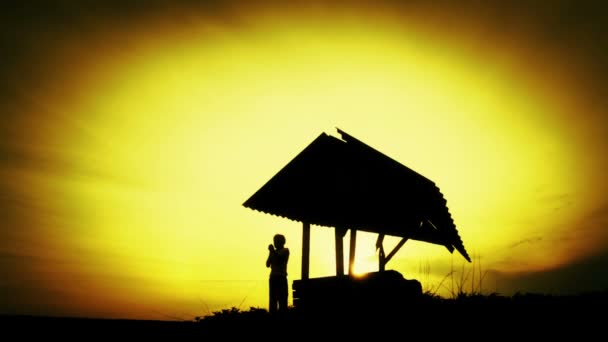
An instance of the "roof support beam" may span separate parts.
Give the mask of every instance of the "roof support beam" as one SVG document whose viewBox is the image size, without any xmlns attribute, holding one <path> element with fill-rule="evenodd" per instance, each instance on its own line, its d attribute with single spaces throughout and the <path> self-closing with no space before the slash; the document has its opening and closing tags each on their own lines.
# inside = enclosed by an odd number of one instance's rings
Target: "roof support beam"
<svg viewBox="0 0 608 342">
<path fill-rule="evenodd" d="M 383 246 L 384 234 L 379 234 L 378 238 L 376 242 L 376 248 L 379 252 L 379 271 L 381 271 L 381 272 L 385 270 L 385 255 Z"/>
<path fill-rule="evenodd" d="M 350 229 L 350 235 L 349 256 L 349 275 L 353 275 L 354 273 L 354 263 L 356 247 L 356 236 L 357 230 L 355 229 Z"/>
<path fill-rule="evenodd" d="M 404 237 L 401 240 L 386 257 L 385 259 L 385 263 L 388 263 L 390 260 L 398 251 L 405 243 L 405 242 L 409 239 Z"/>
<path fill-rule="evenodd" d="M 301 275 L 301 279 L 304 280 L 309 279 L 309 267 L 310 245 L 310 222 L 303 222 L 302 237 L 302 256 Z"/>
<path fill-rule="evenodd" d="M 336 227 L 335 230 L 335 235 L 336 257 L 336 276 L 340 276 L 344 275 L 344 261 L 343 242 L 343 238 L 346 232 L 346 228 Z"/>
<path fill-rule="evenodd" d="M 393 249 L 386 257 L 383 246 L 384 234 L 379 234 L 376 244 L 376 249 L 379 250 L 379 271 L 384 271 L 387 264 L 390 260 L 398 251 L 405 243 L 409 238 L 404 237 Z"/>
</svg>

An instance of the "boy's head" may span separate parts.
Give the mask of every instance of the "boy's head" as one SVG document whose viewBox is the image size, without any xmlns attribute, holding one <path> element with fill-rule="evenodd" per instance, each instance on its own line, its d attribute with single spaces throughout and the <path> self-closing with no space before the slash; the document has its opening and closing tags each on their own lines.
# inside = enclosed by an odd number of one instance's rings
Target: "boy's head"
<svg viewBox="0 0 608 342">
<path fill-rule="evenodd" d="M 281 248 L 285 245 L 286 241 L 285 237 L 284 236 L 280 234 L 276 234 L 273 239 L 274 244 L 276 248 Z"/>
</svg>

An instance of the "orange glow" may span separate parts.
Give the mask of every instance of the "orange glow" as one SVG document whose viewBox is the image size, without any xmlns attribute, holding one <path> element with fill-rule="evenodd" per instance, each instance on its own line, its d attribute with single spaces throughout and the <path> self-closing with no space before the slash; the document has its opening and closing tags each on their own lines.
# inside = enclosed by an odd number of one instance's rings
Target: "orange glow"
<svg viewBox="0 0 608 342">
<path fill-rule="evenodd" d="M 44 152 L 50 158 L 70 161 L 65 172 L 23 174 L 22 182 L 44 196 L 39 200 L 70 221 L 58 223 L 64 230 L 43 230 L 50 240 L 58 241 L 59 257 L 70 262 L 43 278 L 45 282 L 63 284 L 75 280 L 68 275 L 78 274 L 96 297 L 82 296 L 78 304 L 96 315 L 158 318 L 158 312 L 191 316 L 232 306 L 266 306 L 266 247 L 275 233 L 283 233 L 291 250 L 289 281 L 300 278 L 301 225 L 246 209 L 240 205 L 321 132 L 334 133 L 337 126 L 436 182 L 444 194 L 463 241 L 472 255 L 483 256 L 483 267 L 506 272 L 551 268 L 585 254 L 595 237 L 555 244 L 594 199 L 583 192 L 591 181 L 577 176 L 588 172 L 590 166 L 576 159 L 585 147 L 576 142 L 577 131 L 564 119 L 571 110 L 563 95 L 575 91 L 566 84 L 545 85 L 533 77 L 540 65 L 533 60 L 523 69 L 513 66 L 510 59 L 529 52 L 528 46 L 511 46 L 511 56 L 499 56 L 492 45 L 458 46 L 458 41 L 442 42 L 438 28 L 426 28 L 422 20 L 401 20 L 385 12 L 382 20 L 354 10 L 336 19 L 327 14 L 310 21 L 306 13 L 260 11 L 242 18 L 243 28 L 200 21 L 187 33 L 171 27 L 136 34 L 142 44 L 127 51 L 114 51 L 95 60 L 88 79 L 66 86 L 78 89 L 79 98 L 55 98 L 56 107 L 70 109 L 63 115 L 66 125 L 43 124 L 38 130 L 40 141 L 55 148 Z M 440 270 L 453 259 L 443 247 L 409 241 L 388 265 L 410 278 L 418 276 L 421 262 L 429 261 Z M 329 275 L 334 271 L 333 230 L 312 227 L 311 277 Z M 355 273 L 377 270 L 374 234 L 359 234 Z M 566 194 L 578 199 L 556 212 L 554 204 L 538 205 L 542 200 Z M 543 237 L 536 248 L 517 247 L 520 241 Z M 436 282 L 444 275 L 438 272 L 427 281 Z M 107 303 L 124 303 L 119 311 Z M 388 251 L 398 241 L 387 239 Z"/>
</svg>

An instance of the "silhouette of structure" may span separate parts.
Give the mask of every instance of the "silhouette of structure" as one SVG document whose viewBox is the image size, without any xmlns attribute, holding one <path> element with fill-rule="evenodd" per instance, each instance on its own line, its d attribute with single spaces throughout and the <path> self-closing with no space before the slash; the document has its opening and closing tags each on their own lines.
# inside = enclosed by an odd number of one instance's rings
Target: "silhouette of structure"
<svg viewBox="0 0 608 342">
<path fill-rule="evenodd" d="M 397 279 L 393 273 L 384 272 L 387 264 L 408 239 L 416 240 L 445 246 L 451 254 L 456 249 L 467 261 L 471 261 L 448 210 L 446 201 L 435 183 L 337 128 L 341 139 L 322 133 L 243 204 L 248 208 L 302 222 L 302 257 L 301 280 L 294 281 L 294 305 L 298 306 L 304 302 L 312 302 L 315 297 L 323 297 L 323 287 L 334 298 L 357 287 L 356 293 L 360 295 L 362 286 L 353 286 L 353 272 L 357 230 L 378 233 L 376 247 L 379 252 L 379 272 L 362 277 L 360 283 L 379 283 L 377 279 Z M 310 225 L 335 227 L 336 277 L 309 279 Z M 344 273 L 344 256 L 343 239 L 348 229 L 350 232 L 348 278 Z M 387 255 L 383 247 L 383 240 L 386 235 L 403 238 Z M 376 284 L 369 288 L 379 289 Z"/>
</svg>

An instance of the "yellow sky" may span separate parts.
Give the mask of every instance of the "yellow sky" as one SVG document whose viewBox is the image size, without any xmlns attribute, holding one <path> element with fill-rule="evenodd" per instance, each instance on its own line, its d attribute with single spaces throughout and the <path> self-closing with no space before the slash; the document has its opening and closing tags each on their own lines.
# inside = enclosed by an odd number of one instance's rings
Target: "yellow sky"
<svg viewBox="0 0 608 342">
<path fill-rule="evenodd" d="M 266 247 L 276 232 L 285 234 L 290 252 L 289 281 L 300 278 L 301 236 L 300 224 L 243 208 L 242 203 L 323 131 L 334 135 L 336 126 L 434 181 L 444 194 L 466 248 L 484 269 L 506 273 L 549 269 L 576 260 L 605 247 L 606 235 L 599 230 L 571 239 L 571 229 L 600 196 L 592 185 L 598 173 L 592 158 L 580 157 L 595 151 L 582 140 L 592 122 L 571 124 L 572 113 L 588 110 L 579 104 L 576 85 L 570 82 L 573 72 L 559 58 L 549 63 L 542 59 L 550 52 L 536 50 L 524 40 L 499 46 L 477 38 L 475 27 L 461 28 L 464 39 L 441 39 L 442 30 L 415 20 L 400 20 L 386 13 L 380 18 L 362 13 L 313 16 L 285 11 L 250 14 L 239 18 L 240 25 L 201 20 L 189 22 L 186 29 L 174 23 L 138 27 L 126 37 L 111 32 L 97 38 L 115 47 L 88 51 L 61 51 L 62 66 L 70 69 L 69 84 L 52 84 L 38 94 L 36 110 L 44 107 L 51 113 L 32 123 L 30 152 L 55 165 L 51 173 L 48 168 L 2 168 L 2 173 L 15 180 L 14 186 L 38 207 L 30 222 L 37 230 L 14 249 L 48 261 L 28 265 L 36 280 L 51 289 L 59 289 L 75 302 L 65 307 L 65 314 L 116 317 L 162 318 L 162 314 L 188 318 L 231 306 L 266 306 Z M 464 259 L 440 246 L 409 241 L 388 265 L 408 278 L 418 278 L 430 289 L 442 279 L 451 263 L 460 266 Z M 333 230 L 312 227 L 311 277 L 334 273 Z M 357 268 L 360 273 L 377 269 L 373 234 L 359 234 Z M 430 266 L 430 275 L 420 270 Z"/>
</svg>

